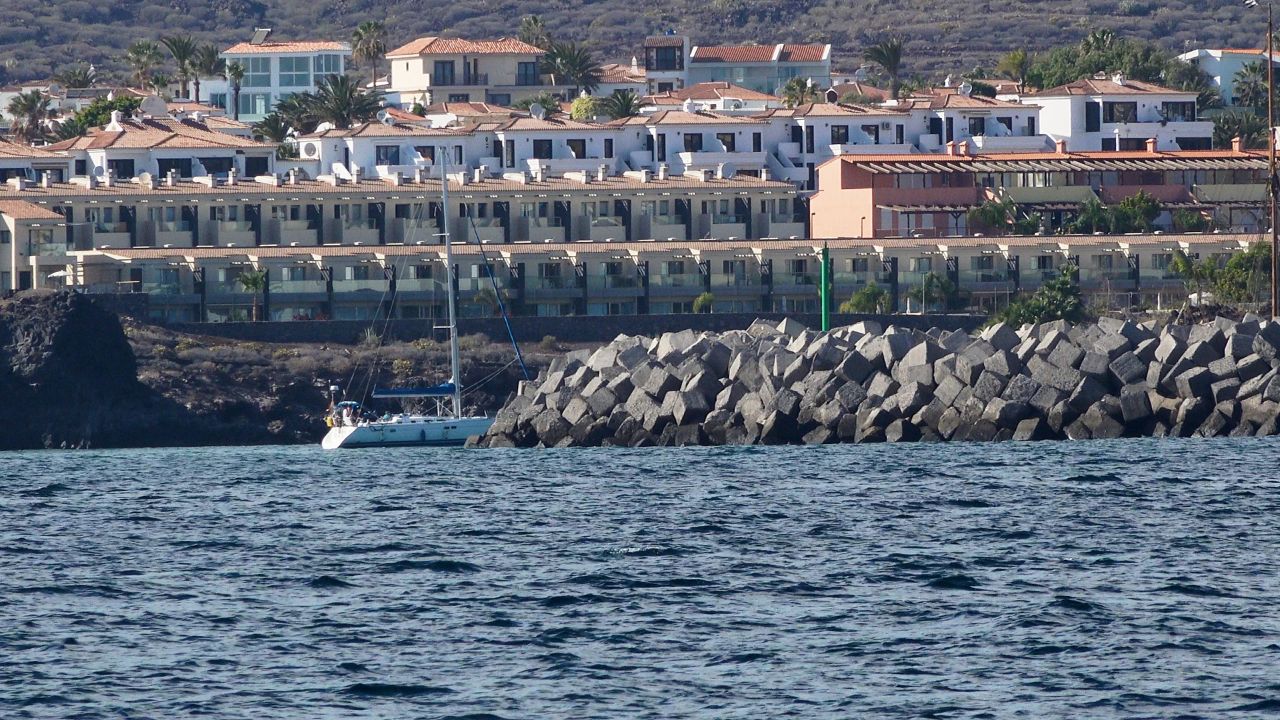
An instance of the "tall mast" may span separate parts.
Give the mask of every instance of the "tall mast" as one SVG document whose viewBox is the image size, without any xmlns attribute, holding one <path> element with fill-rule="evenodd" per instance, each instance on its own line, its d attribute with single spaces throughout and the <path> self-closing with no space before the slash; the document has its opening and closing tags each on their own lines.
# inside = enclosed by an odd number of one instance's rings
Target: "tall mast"
<svg viewBox="0 0 1280 720">
<path fill-rule="evenodd" d="M 448 197 L 448 149 L 440 145 L 442 192 L 444 246 L 445 250 L 446 274 L 448 283 L 447 294 L 448 322 L 451 364 L 451 382 L 453 386 L 453 410 L 455 418 L 462 418 L 460 371 L 460 358 L 456 318 L 454 265 L 451 244 L 450 216 L 451 212 Z"/>
</svg>

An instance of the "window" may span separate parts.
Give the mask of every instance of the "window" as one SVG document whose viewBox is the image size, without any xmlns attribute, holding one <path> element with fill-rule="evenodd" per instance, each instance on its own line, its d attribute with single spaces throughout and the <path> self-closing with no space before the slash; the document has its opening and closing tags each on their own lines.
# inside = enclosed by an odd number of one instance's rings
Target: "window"
<svg viewBox="0 0 1280 720">
<path fill-rule="evenodd" d="M 413 274 L 411 279 L 421 279 L 423 280 L 432 278 L 432 265 L 416 265 L 411 268 Z"/>
<path fill-rule="evenodd" d="M 604 141 L 604 157 L 610 159 L 614 157 L 614 141 L 610 138 L 606 138 Z"/>
<path fill-rule="evenodd" d="M 647 70 L 666 71 L 683 70 L 683 47 L 661 47 L 659 48 L 651 48 L 646 58 Z"/>
<path fill-rule="evenodd" d="M 1027 136 L 1033 136 L 1037 134 L 1036 127 L 1036 117 L 1028 117 L 1026 125 L 1027 129 Z"/>
<path fill-rule="evenodd" d="M 244 161 L 245 177 L 252 178 L 269 174 L 269 158 L 265 157 L 246 157 Z"/>
<path fill-rule="evenodd" d="M 752 133 L 752 152 L 762 152 L 762 133 L 758 132 Z"/>
<path fill-rule="evenodd" d="M 1188 122 L 1196 120 L 1196 104 L 1193 100 L 1192 102 L 1162 102 L 1161 113 L 1162 118 L 1168 121 L 1181 122 Z"/>
<path fill-rule="evenodd" d="M 293 282 L 300 282 L 306 280 L 306 267 L 286 267 L 282 269 L 283 280 Z"/>
<path fill-rule="evenodd" d="M 1163 271 L 1167 270 L 1172 263 L 1174 256 L 1170 253 L 1165 253 L 1161 254 L 1153 254 L 1151 257 L 1151 264 L 1153 269 Z"/>
<path fill-rule="evenodd" d="M 850 261 L 851 272 L 856 273 L 865 273 L 869 271 L 869 261 L 865 258 L 855 258 Z"/>
<path fill-rule="evenodd" d="M 683 260 L 676 260 L 674 261 L 665 261 L 665 275 L 685 275 L 685 265 Z"/>
<path fill-rule="evenodd" d="M 269 112 L 270 98 L 270 94 L 262 93 L 242 93 L 239 98 L 239 109 L 241 116 L 264 116 Z"/>
<path fill-rule="evenodd" d="M 224 92 L 219 93 L 211 93 L 209 96 L 209 102 L 212 106 L 224 109 L 227 109 L 228 105 L 228 94 Z"/>
<path fill-rule="evenodd" d="M 434 61 L 434 70 L 431 79 L 431 85 L 451 85 L 455 84 L 455 66 L 453 61 Z"/>
<path fill-rule="evenodd" d="M 1085 113 L 1085 132 L 1099 132 L 1101 120 L 1101 108 L 1099 103 L 1090 102 L 1086 102 L 1084 107 Z"/>
<path fill-rule="evenodd" d="M 684 148 L 684 152 L 701 152 L 703 147 L 703 138 L 701 134 L 695 133 L 688 133 L 683 136 Z"/>
<path fill-rule="evenodd" d="M 1210 150 L 1212 147 L 1212 137 L 1177 137 L 1176 141 L 1179 147 L 1183 150 Z"/>
<path fill-rule="evenodd" d="M 0 230 L 0 244 L 11 244 L 12 240 L 12 235 L 10 231 L 6 230 Z M 7 283 L 6 288 L 7 290 Z"/>
<path fill-rule="evenodd" d="M 601 263 L 602 274 L 609 276 L 621 276 L 623 273 L 623 263 L 618 261 L 607 261 Z"/>
<path fill-rule="evenodd" d="M 990 271 L 994 269 L 994 257 L 989 255 L 970 257 L 970 269 L 974 271 Z"/>
<path fill-rule="evenodd" d="M 997 122 L 1004 126 L 1011 134 L 1013 130 L 1013 118 L 1009 116 L 1005 116 L 1001 117 L 996 117 Z"/>
<path fill-rule="evenodd" d="M 849 143 L 849 125 L 832 125 L 830 129 L 831 145 L 844 145 Z"/>
<path fill-rule="evenodd" d="M 532 86 L 540 84 L 539 77 L 538 64 L 535 60 L 530 62 L 517 62 L 516 85 L 523 86 Z"/>
<path fill-rule="evenodd" d="M 548 139 L 535 139 L 532 144 L 533 152 L 533 158 L 538 159 L 552 159 L 552 141 Z"/>
<path fill-rule="evenodd" d="M 74 166 L 74 175 L 81 176 L 87 175 L 87 161 L 82 159 L 76 159 Z"/>
<path fill-rule="evenodd" d="M 314 72 L 318 75 L 340 74 L 343 72 L 342 67 L 342 56 L 333 54 L 323 54 L 314 57 Z"/>
<path fill-rule="evenodd" d="M 910 272 L 921 273 L 925 273 L 932 272 L 932 258 L 925 257 L 910 258 L 909 267 Z"/>
<path fill-rule="evenodd" d="M 1114 256 L 1109 254 L 1092 255 L 1093 268 L 1100 270 L 1111 270 L 1113 267 Z"/>
<path fill-rule="evenodd" d="M 427 161 L 428 164 L 435 164 L 435 146 L 415 146 L 415 150 L 419 157 Z"/>
<path fill-rule="evenodd" d="M 1103 102 L 1103 123 L 1120 123 L 1135 122 L 1137 119 L 1137 102 Z"/>
<path fill-rule="evenodd" d="M 233 160 L 230 158 L 208 157 L 204 158 L 196 158 L 204 168 L 207 175 L 226 176 L 233 166 Z"/>
<path fill-rule="evenodd" d="M 511 106 L 511 95 L 507 93 L 498 94 L 494 93 L 487 94 L 486 102 L 493 105 L 504 106 Z"/>
<path fill-rule="evenodd" d="M 400 150 L 399 146 L 391 145 L 379 145 L 375 147 L 375 165 L 400 165 Z"/>
<path fill-rule="evenodd" d="M 271 57 L 249 57 L 243 63 L 245 72 L 241 86 L 247 88 L 265 88 L 271 86 Z"/>
<path fill-rule="evenodd" d="M 179 158 L 175 159 L 158 159 L 157 163 L 159 175 L 163 178 L 166 177 L 171 170 L 176 172 L 177 176 L 183 178 L 190 178 L 192 175 L 192 162 L 190 158 Z"/>
<path fill-rule="evenodd" d="M 107 160 L 107 170 L 117 178 L 131 178 L 135 176 L 135 165 L 134 160 L 130 159 Z"/>
<path fill-rule="evenodd" d="M 280 85 L 286 87 L 306 87 L 311 86 L 310 59 L 305 57 L 281 57 L 280 62 Z"/>
<path fill-rule="evenodd" d="M 450 93 L 447 98 L 447 102 L 470 102 L 470 93 Z"/>
<path fill-rule="evenodd" d="M 985 136 L 985 117 L 970 117 L 968 121 L 968 131 L 970 136 Z"/>
<path fill-rule="evenodd" d="M 1050 255 L 1040 255 L 1036 257 L 1036 269 L 1039 271 L 1044 271 L 1053 270 L 1055 265 L 1054 260 L 1054 256 Z"/>
<path fill-rule="evenodd" d="M 806 259 L 790 259 L 786 261 L 786 272 L 793 274 L 806 274 L 808 265 Z"/>
<path fill-rule="evenodd" d="M 582 159 L 586 158 L 586 143 L 585 139 L 566 139 L 566 144 L 573 158 L 578 159 Z"/>
<path fill-rule="evenodd" d="M 730 132 L 728 133 L 717 133 L 716 136 L 717 141 L 723 146 L 725 152 L 736 152 L 736 137 L 735 133 Z"/>
</svg>

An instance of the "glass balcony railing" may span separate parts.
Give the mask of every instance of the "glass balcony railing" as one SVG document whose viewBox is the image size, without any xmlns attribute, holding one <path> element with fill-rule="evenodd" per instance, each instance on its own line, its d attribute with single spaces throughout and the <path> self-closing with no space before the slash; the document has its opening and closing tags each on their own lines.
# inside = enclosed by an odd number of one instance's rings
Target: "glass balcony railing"
<svg viewBox="0 0 1280 720">
<path fill-rule="evenodd" d="M 216 223 L 219 232 L 236 232 L 245 233 L 253 231 L 252 224 L 247 221 L 220 221 Z"/>
<path fill-rule="evenodd" d="M 591 219 L 591 227 L 621 227 L 624 225 L 619 217 L 596 217 Z"/>
<path fill-rule="evenodd" d="M 272 280 L 269 285 L 271 292 L 276 293 L 322 293 L 326 292 L 326 283 L 322 280 L 314 279 L 312 280 Z"/>
<path fill-rule="evenodd" d="M 191 226 L 189 222 L 183 221 L 161 221 L 155 223 L 155 228 L 157 232 L 175 233 L 182 232 L 191 232 Z"/>
<path fill-rule="evenodd" d="M 575 278 L 559 277 L 554 276 L 552 277 L 534 277 L 526 280 L 526 289 L 531 290 L 560 290 L 571 289 L 575 287 Z"/>
<path fill-rule="evenodd" d="M 384 279 L 361 279 L 357 280 L 336 280 L 333 284 L 335 292 L 346 292 L 367 290 L 372 291 L 382 292 L 386 290 L 388 286 L 388 281 Z"/>
<path fill-rule="evenodd" d="M 533 218 L 528 218 L 530 226 L 534 227 L 551 228 L 556 228 L 563 227 L 563 222 L 560 218 L 554 217 L 541 218 L 535 217 Z"/>
<path fill-rule="evenodd" d="M 836 272 L 832 274 L 832 283 L 839 285 L 860 285 L 867 284 L 871 276 L 871 272 Z"/>
<path fill-rule="evenodd" d="M 35 243 L 30 246 L 30 255 L 43 256 L 57 256 L 64 255 L 68 251 L 68 247 L 65 243 L 59 242 L 51 242 L 49 243 Z"/>
<path fill-rule="evenodd" d="M 712 224 L 720 225 L 735 224 L 745 224 L 745 219 L 743 216 L 734 214 L 717 214 L 712 216 Z"/>
<path fill-rule="evenodd" d="M 468 277 L 466 278 L 460 278 L 458 282 L 459 292 L 486 290 L 492 290 L 494 281 L 487 277 Z M 499 289 L 505 289 L 507 285 L 502 275 L 498 273 L 496 280 Z"/>
<path fill-rule="evenodd" d="M 342 226 L 345 230 L 376 230 L 378 227 L 377 219 L 366 218 L 364 219 L 344 219 Z"/>
<path fill-rule="evenodd" d="M 129 232 L 127 223 L 114 223 L 94 222 L 93 227 L 95 233 L 125 233 Z"/>
<path fill-rule="evenodd" d="M 179 282 L 143 282 L 140 290 L 144 293 L 155 295 L 171 295 L 186 294 L 187 292 Z"/>
<path fill-rule="evenodd" d="M 587 287 L 593 289 L 618 289 L 637 288 L 641 285 L 639 277 L 632 275 L 587 275 Z"/>
<path fill-rule="evenodd" d="M 818 285 L 819 277 L 817 273 L 780 273 L 775 276 L 774 283 L 775 286 L 784 285 L 795 286 Z"/>
<path fill-rule="evenodd" d="M 699 274 L 659 274 L 650 276 L 650 287 L 701 287 L 703 284 L 703 276 Z"/>
<path fill-rule="evenodd" d="M 711 275 L 711 283 L 712 287 L 734 288 L 741 287 L 760 287 L 762 283 L 759 275 L 729 275 L 716 273 Z"/>
<path fill-rule="evenodd" d="M 399 279 L 397 282 L 397 291 L 402 292 L 445 292 L 445 284 L 442 280 L 438 280 L 430 278 L 412 278 L 410 279 Z"/>
</svg>

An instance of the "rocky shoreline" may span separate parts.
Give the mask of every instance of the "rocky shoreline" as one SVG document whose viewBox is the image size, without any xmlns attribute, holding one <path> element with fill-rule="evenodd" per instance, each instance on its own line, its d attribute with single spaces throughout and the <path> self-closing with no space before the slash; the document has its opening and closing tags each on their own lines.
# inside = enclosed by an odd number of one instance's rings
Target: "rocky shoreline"
<svg viewBox="0 0 1280 720">
<path fill-rule="evenodd" d="M 1280 431 L 1280 324 L 1248 316 L 1239 322 L 1222 317 L 1196 325 L 1158 325 L 1107 318 L 1075 326 L 1059 321 L 1016 328 L 996 323 L 975 336 L 962 331 L 916 331 L 864 322 L 819 334 L 792 321 L 717 334 L 670 333 L 657 337 L 621 336 L 600 349 L 571 352 L 553 362 L 536 382 L 523 383 L 517 395 L 500 411 L 489 433 L 472 444 L 485 447 L 648 446 L 862 442 L 1035 440 L 1167 436 L 1273 435 Z"/>
</svg>

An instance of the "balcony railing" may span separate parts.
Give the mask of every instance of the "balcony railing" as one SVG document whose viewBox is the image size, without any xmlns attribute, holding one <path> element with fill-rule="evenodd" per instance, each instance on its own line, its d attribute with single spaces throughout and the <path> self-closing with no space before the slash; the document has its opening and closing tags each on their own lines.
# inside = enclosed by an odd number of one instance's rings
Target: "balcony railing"
<svg viewBox="0 0 1280 720">
<path fill-rule="evenodd" d="M 454 75 L 446 78 L 438 75 L 431 75 L 429 78 L 429 85 L 443 87 L 450 87 L 475 86 L 488 85 L 489 82 L 487 73 L 465 73 L 460 76 Z"/>
<path fill-rule="evenodd" d="M 371 218 L 349 219 L 344 219 L 342 227 L 346 230 L 376 230 L 378 227 L 378 220 Z"/>
<path fill-rule="evenodd" d="M 369 290 L 381 292 L 386 290 L 388 286 L 388 281 L 384 279 L 354 279 L 350 280 L 335 280 L 333 284 L 335 292 L 344 292 L 365 290 Z"/>
<path fill-rule="evenodd" d="M 125 233 L 129 232 L 127 223 L 111 223 L 97 222 L 93 224 L 94 233 Z"/>
<path fill-rule="evenodd" d="M 324 293 L 326 290 L 326 283 L 322 280 L 272 280 L 269 285 L 271 293 Z"/>
<path fill-rule="evenodd" d="M 632 275 L 587 275 L 587 284 L 588 288 L 597 289 L 617 289 L 636 288 L 640 286 L 640 278 Z"/>
<path fill-rule="evenodd" d="M 253 232 L 252 224 L 247 221 L 218 221 L 217 226 L 219 232 Z"/>
<path fill-rule="evenodd" d="M 733 288 L 748 287 L 757 287 L 761 286 L 761 278 L 757 275 L 729 275 L 717 273 L 711 275 L 711 285 L 714 287 Z"/>
<path fill-rule="evenodd" d="M 735 214 L 716 214 L 711 216 L 711 220 L 712 224 L 720 225 L 735 224 L 745 224 L 745 219 L 743 216 Z"/>
<path fill-rule="evenodd" d="M 656 274 L 650 276 L 650 287 L 700 287 L 703 283 L 703 276 L 699 274 L 684 273 L 686 274 Z"/>
<path fill-rule="evenodd" d="M 175 233 L 191 231 L 191 226 L 189 222 L 185 221 L 159 221 L 155 223 L 155 228 L 157 232 Z"/>
<path fill-rule="evenodd" d="M 65 255 L 68 249 L 67 243 L 59 242 L 52 242 L 48 243 L 34 243 L 29 246 L 29 254 L 39 256 L 56 256 Z"/>
<path fill-rule="evenodd" d="M 569 277 L 534 277 L 526 280 L 526 289 L 533 290 L 561 290 L 573 288 L 575 286 Z"/>
</svg>

